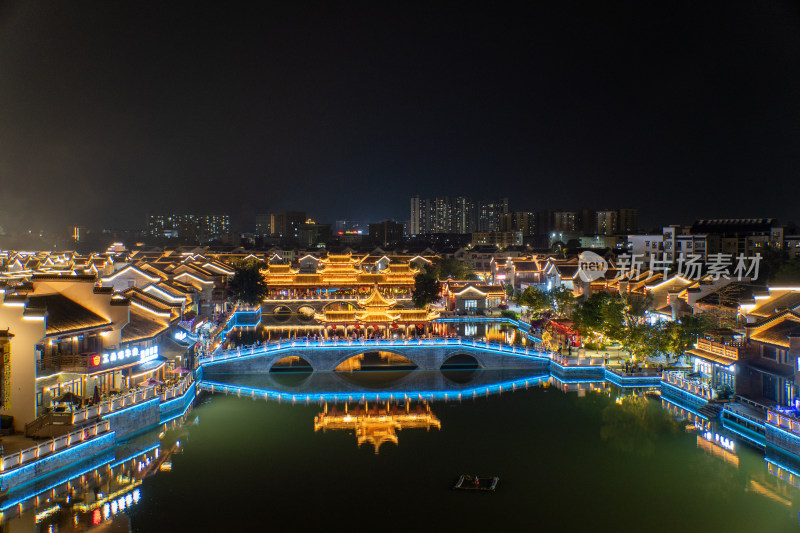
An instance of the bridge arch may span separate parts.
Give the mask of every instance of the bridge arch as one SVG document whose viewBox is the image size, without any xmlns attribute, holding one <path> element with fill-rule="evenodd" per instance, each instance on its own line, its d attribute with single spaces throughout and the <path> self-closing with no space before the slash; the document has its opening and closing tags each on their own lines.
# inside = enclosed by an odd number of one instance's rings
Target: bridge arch
<svg viewBox="0 0 800 533">
<path fill-rule="evenodd" d="M 288 306 L 280 305 L 274 308 L 272 312 L 273 317 L 276 321 L 280 322 L 284 322 L 288 320 L 292 315 L 292 310 Z"/>
<path fill-rule="evenodd" d="M 339 310 L 346 311 L 358 309 L 357 308 L 354 301 L 340 300 L 336 300 L 325 303 L 322 307 L 322 311 L 327 311 L 325 310 L 334 311 Z"/>
<path fill-rule="evenodd" d="M 478 358 L 471 354 L 463 352 L 458 352 L 445 357 L 445 358 L 440 367 L 443 370 L 473 370 L 481 368 L 482 366 Z"/>
<path fill-rule="evenodd" d="M 334 366 L 334 371 L 339 372 L 347 372 L 365 370 L 415 370 L 420 366 L 407 355 L 391 351 L 376 349 L 365 349 L 354 353 L 350 353 L 336 360 Z"/>
<path fill-rule="evenodd" d="M 313 319 L 315 312 L 315 308 L 305 305 L 298 307 L 297 313 L 300 319 L 307 321 Z"/>
<path fill-rule="evenodd" d="M 273 362 L 268 372 L 311 372 L 314 370 L 312 366 L 305 358 L 294 355 L 289 355 Z"/>
</svg>

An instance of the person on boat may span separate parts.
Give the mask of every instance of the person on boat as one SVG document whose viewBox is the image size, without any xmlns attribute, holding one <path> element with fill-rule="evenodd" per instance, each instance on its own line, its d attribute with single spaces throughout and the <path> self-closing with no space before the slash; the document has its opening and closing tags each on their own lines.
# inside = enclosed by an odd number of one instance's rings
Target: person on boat
<svg viewBox="0 0 800 533">
<path fill-rule="evenodd" d="M 473 482 L 476 487 L 479 485 L 479 479 L 478 475 L 474 475 L 473 478 Z"/>
</svg>

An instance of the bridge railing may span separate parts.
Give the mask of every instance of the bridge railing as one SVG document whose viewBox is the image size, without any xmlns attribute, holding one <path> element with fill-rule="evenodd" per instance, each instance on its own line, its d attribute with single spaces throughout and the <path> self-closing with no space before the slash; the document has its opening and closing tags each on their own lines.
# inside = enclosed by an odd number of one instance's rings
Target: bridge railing
<svg viewBox="0 0 800 533">
<path fill-rule="evenodd" d="M 24 449 L 8 455 L 3 456 L 0 460 L 0 471 L 5 472 L 70 447 L 80 444 L 110 431 L 110 423 L 107 419 L 100 422 L 38 444 L 32 447 Z"/>
<path fill-rule="evenodd" d="M 354 347 L 386 347 L 433 346 L 466 346 L 521 356 L 540 357 L 550 357 L 550 353 L 544 353 L 537 349 L 532 350 L 528 347 L 457 337 L 433 337 L 431 338 L 403 339 L 333 339 L 325 340 L 299 339 L 283 339 L 273 342 L 258 343 L 228 350 L 221 350 L 198 360 L 198 364 L 202 365 L 207 363 L 231 360 L 250 355 L 258 355 L 282 351 L 292 348 L 331 348 Z"/>
<path fill-rule="evenodd" d="M 145 388 L 134 390 L 122 395 L 110 398 L 92 406 L 87 407 L 73 413 L 72 424 L 79 424 L 93 419 L 99 416 L 123 409 L 149 400 L 157 396 L 155 387 L 145 387 Z"/>
<path fill-rule="evenodd" d="M 604 358 L 600 357 L 584 357 L 574 356 L 576 357 L 560 355 L 562 354 L 555 352 L 551 356 L 552 360 L 562 366 L 595 366 L 600 367 L 604 366 Z"/>
</svg>

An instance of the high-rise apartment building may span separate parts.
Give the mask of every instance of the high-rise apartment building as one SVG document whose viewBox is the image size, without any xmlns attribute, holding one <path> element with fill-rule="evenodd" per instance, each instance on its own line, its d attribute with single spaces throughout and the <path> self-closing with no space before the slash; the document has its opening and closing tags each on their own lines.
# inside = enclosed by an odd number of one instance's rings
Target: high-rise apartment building
<svg viewBox="0 0 800 533">
<path fill-rule="evenodd" d="M 618 210 L 598 210 L 595 215 L 595 221 L 594 234 L 608 236 L 614 235 L 618 233 Z"/>
<path fill-rule="evenodd" d="M 230 236 L 230 220 L 228 215 L 168 214 L 170 215 L 148 215 L 148 234 L 154 238 L 176 238 L 182 241 L 201 243 L 225 239 Z"/>
<path fill-rule="evenodd" d="M 270 235 L 274 237 L 295 239 L 299 238 L 300 229 L 307 219 L 306 212 L 294 211 L 284 211 L 276 211 L 270 215 Z"/>
<path fill-rule="evenodd" d="M 465 234 L 475 232 L 475 205 L 468 197 L 456 197 L 453 202 L 453 207 L 451 216 L 452 220 L 451 225 L 452 229 L 451 233 Z"/>
<path fill-rule="evenodd" d="M 482 201 L 478 203 L 477 222 L 476 227 L 477 231 L 488 232 L 496 232 L 500 231 L 501 220 L 505 214 L 509 213 L 509 202 L 508 198 L 503 198 L 498 201 Z"/>
<path fill-rule="evenodd" d="M 524 238 L 538 234 L 537 216 L 535 212 L 527 211 L 510 212 L 502 216 L 501 220 L 500 231 L 505 232 L 519 232 Z"/>
<path fill-rule="evenodd" d="M 270 235 L 270 214 L 257 214 L 255 218 L 255 231 L 254 233 L 257 238 L 262 238 L 266 236 Z"/>
<path fill-rule="evenodd" d="M 411 235 L 442 233 L 471 233 L 475 228 L 475 205 L 469 198 L 463 197 L 448 198 L 450 197 L 424 198 L 415 195 L 411 200 L 409 231 Z"/>
<path fill-rule="evenodd" d="M 578 212 L 574 211 L 556 211 L 552 213 L 552 231 L 557 232 L 578 232 L 578 225 L 580 218 Z"/>
<path fill-rule="evenodd" d="M 409 231 L 411 235 L 442 233 L 468 234 L 477 231 L 500 231 L 503 216 L 509 213 L 508 198 L 504 198 L 498 201 L 482 201 L 477 204 L 467 197 L 447 197 L 425 198 L 414 196 L 411 200 Z"/>
<path fill-rule="evenodd" d="M 382 246 L 386 246 L 403 238 L 403 225 L 394 221 L 387 220 L 382 222 L 369 224 L 369 236 L 370 240 Z"/>
<path fill-rule="evenodd" d="M 621 208 L 617 210 L 617 233 L 624 234 L 634 233 L 638 232 L 638 209 L 632 208 Z"/>
</svg>

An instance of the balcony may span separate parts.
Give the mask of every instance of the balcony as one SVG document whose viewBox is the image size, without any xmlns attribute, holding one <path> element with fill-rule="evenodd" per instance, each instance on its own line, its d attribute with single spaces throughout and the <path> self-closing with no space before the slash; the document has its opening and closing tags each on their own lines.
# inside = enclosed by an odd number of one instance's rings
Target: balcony
<svg viewBox="0 0 800 533">
<path fill-rule="evenodd" d="M 72 355 L 56 354 L 46 355 L 37 361 L 37 373 L 51 370 L 63 372 L 88 373 L 90 366 L 90 360 L 94 353 L 83 353 L 85 354 Z"/>
<path fill-rule="evenodd" d="M 744 344 L 742 342 L 738 342 L 726 344 L 712 341 L 705 339 L 699 339 L 696 345 L 696 349 L 705 352 L 728 359 L 739 360 L 740 347 Z"/>
</svg>

